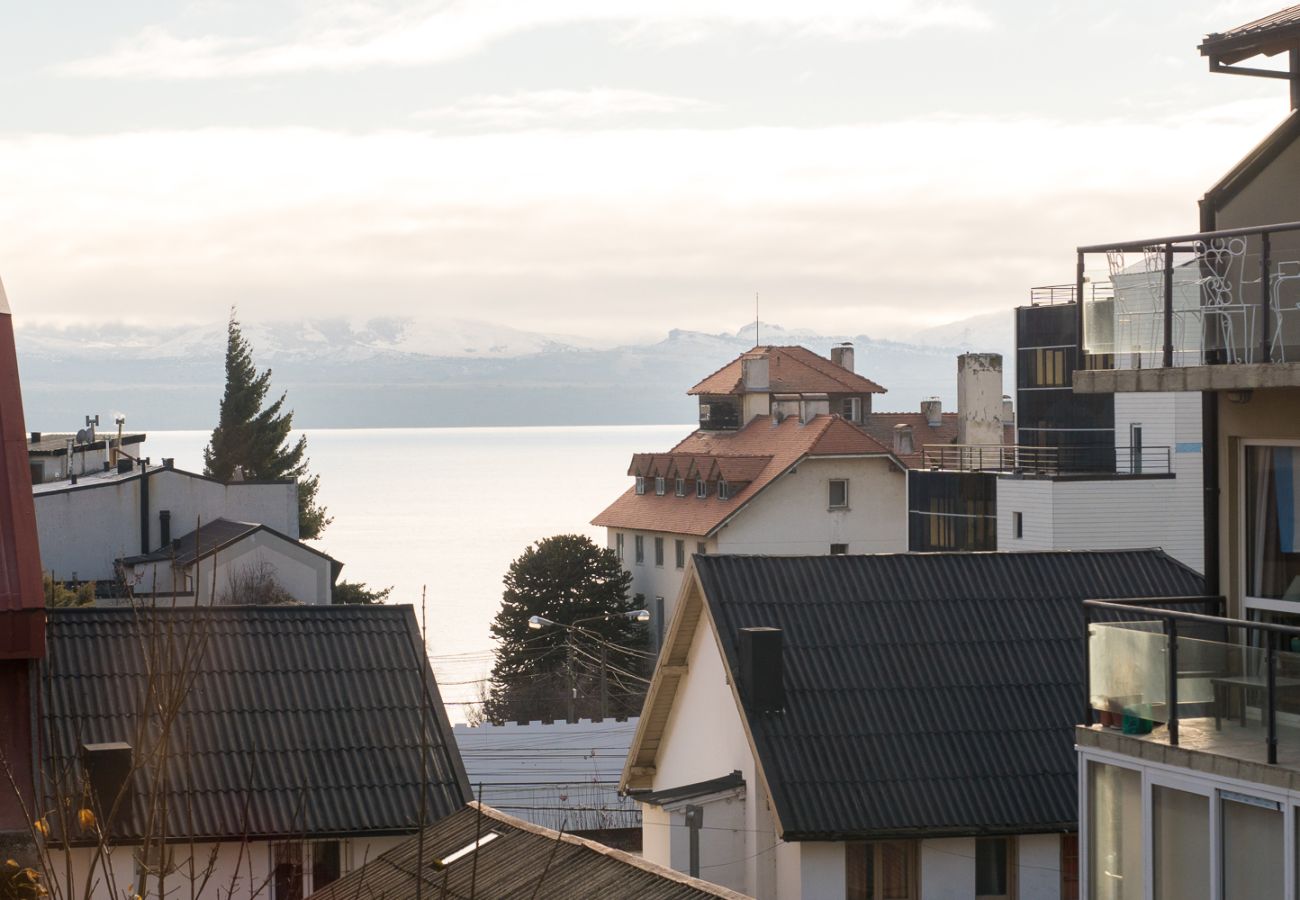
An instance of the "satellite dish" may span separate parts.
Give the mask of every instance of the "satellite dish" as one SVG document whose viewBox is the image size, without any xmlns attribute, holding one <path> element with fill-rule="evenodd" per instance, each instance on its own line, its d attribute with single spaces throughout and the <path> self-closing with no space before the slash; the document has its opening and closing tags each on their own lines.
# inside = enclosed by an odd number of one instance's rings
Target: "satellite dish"
<svg viewBox="0 0 1300 900">
<path fill-rule="evenodd" d="M 76 443 L 81 444 L 89 443 L 89 432 L 85 429 L 80 429 L 76 434 Z"/>
</svg>

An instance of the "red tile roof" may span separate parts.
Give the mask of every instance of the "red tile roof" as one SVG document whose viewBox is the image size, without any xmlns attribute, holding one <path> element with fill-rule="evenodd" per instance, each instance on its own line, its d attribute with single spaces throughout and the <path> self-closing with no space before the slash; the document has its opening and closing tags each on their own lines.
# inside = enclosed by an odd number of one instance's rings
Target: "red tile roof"
<svg viewBox="0 0 1300 900">
<path fill-rule="evenodd" d="M 591 521 L 592 525 L 704 536 L 711 534 L 780 475 L 803 458 L 813 456 L 887 457 L 897 463 L 885 445 L 837 415 L 820 415 L 803 425 L 793 416 L 776 423 L 769 416 L 758 416 L 738 431 L 695 431 L 666 454 L 635 454 L 629 474 L 638 474 L 637 468 L 668 457 L 678 462 L 674 471 L 688 471 L 680 477 L 695 477 L 695 472 L 703 473 L 706 480 L 716 480 L 719 475 L 741 489 L 726 500 L 721 500 L 714 489 L 707 498 L 696 498 L 693 486 L 686 497 L 677 497 L 672 486 L 660 497 L 651 489 L 638 496 L 633 486 Z"/>
<path fill-rule="evenodd" d="M 767 391 L 773 393 L 814 393 L 843 394 L 885 393 L 886 389 L 872 381 L 854 373 L 801 346 L 762 346 L 742 355 L 707 377 L 690 389 L 688 395 L 711 394 L 736 394 L 744 392 L 742 366 L 742 359 L 757 353 L 766 353 L 769 358 L 769 386 Z"/>
<path fill-rule="evenodd" d="M 922 450 L 926 445 L 956 444 L 958 431 L 958 413 L 943 413 L 941 423 L 935 427 L 930 425 L 925 414 L 918 412 L 872 412 L 861 428 L 892 451 L 895 426 L 899 424 L 912 425 L 915 453 L 896 457 L 910 468 L 922 468 Z M 1016 441 L 1015 426 L 1009 424 L 1004 426 L 1003 444 L 1014 445 Z"/>
</svg>

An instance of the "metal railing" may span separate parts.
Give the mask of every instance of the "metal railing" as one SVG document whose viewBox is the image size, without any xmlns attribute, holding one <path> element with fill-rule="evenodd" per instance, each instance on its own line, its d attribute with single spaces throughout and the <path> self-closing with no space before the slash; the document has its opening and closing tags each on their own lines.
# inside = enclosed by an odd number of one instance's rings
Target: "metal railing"
<svg viewBox="0 0 1300 900">
<path fill-rule="evenodd" d="M 1079 357 L 1084 368 L 1132 368 L 1286 361 L 1287 352 L 1300 359 L 1300 233 L 1300 222 L 1292 222 L 1077 247 L 1075 294 L 1085 297 L 1077 311 Z M 1108 282 L 1112 289 L 1089 297 L 1083 288 L 1099 282 Z M 1104 256 L 1107 269 L 1095 272 L 1088 266 Z"/>
<path fill-rule="evenodd" d="M 1075 303 L 1078 295 L 1078 288 L 1076 284 L 1059 284 L 1030 287 L 1030 306 L 1051 306 Z M 1111 288 L 1108 282 L 1096 283 L 1088 281 L 1084 286 L 1084 296 L 1088 299 L 1103 299 L 1110 296 Z"/>
<path fill-rule="evenodd" d="M 1096 713 L 1111 714 L 1118 700 L 1124 719 L 1166 724 L 1169 745 L 1178 746 L 1181 707 L 1212 713 L 1218 730 L 1233 696 L 1239 700 L 1239 720 L 1245 728 L 1252 693 L 1263 698 L 1260 708 L 1269 765 L 1278 763 L 1278 700 L 1283 690 L 1294 694 L 1300 683 L 1300 654 L 1290 648 L 1300 646 L 1300 628 L 1161 607 L 1202 602 L 1222 606 L 1221 596 L 1151 600 L 1085 601 L 1083 724 L 1092 726 Z"/>
<path fill-rule="evenodd" d="M 1100 475 L 1110 476 L 1168 475 L 1172 470 L 1172 449 L 1168 446 L 1120 447 L 994 445 L 930 444 L 922 448 L 923 468 L 952 471 L 1000 473 L 1057 477 Z"/>
</svg>

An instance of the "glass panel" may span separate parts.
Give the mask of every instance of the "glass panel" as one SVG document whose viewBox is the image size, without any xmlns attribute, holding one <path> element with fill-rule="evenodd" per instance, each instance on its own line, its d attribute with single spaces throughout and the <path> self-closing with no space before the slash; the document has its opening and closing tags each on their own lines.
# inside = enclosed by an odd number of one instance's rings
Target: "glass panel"
<svg viewBox="0 0 1300 900">
<path fill-rule="evenodd" d="M 1134 770 L 1093 762 L 1088 765 L 1088 864 L 1091 900 L 1141 900 L 1144 894 L 1141 795 L 1141 775 Z"/>
<path fill-rule="evenodd" d="M 848 842 L 846 846 L 846 900 L 873 900 L 873 873 L 871 863 L 870 845 L 862 842 Z"/>
<path fill-rule="evenodd" d="M 1296 528 L 1300 512 L 1300 447 L 1271 447 L 1247 446 L 1246 451 L 1246 564 L 1247 594 L 1255 597 L 1300 601 L 1300 529 Z"/>
<path fill-rule="evenodd" d="M 1280 810 L 1232 800 L 1225 797 L 1222 804 L 1224 900 L 1253 900 L 1257 898 L 1282 897 L 1284 876 L 1283 835 L 1283 816 Z"/>
<path fill-rule="evenodd" d="M 1125 622 L 1090 625 L 1089 655 L 1090 659 L 1090 694 L 1092 706 L 1102 712 L 1103 724 L 1121 725 L 1124 720 L 1150 722 L 1167 722 L 1167 708 L 1165 648 L 1166 642 L 1161 623 L 1152 622 Z"/>
<path fill-rule="evenodd" d="M 312 844 L 312 890 L 317 891 L 341 877 L 341 850 L 339 841 L 325 841 Z"/>
<path fill-rule="evenodd" d="M 913 845 L 908 842 L 881 842 L 876 845 L 878 849 L 881 887 L 880 900 L 914 900 L 911 892 L 912 856 L 911 850 Z"/>
<path fill-rule="evenodd" d="M 1009 891 L 1008 864 L 1008 838 L 984 838 L 976 840 L 975 854 L 976 872 L 976 898 L 995 898 L 1008 896 Z"/>
<path fill-rule="evenodd" d="M 281 842 L 272 845 L 273 863 L 272 879 L 273 883 L 273 893 L 272 900 L 303 900 L 303 845 L 298 842 Z"/>
<path fill-rule="evenodd" d="M 1156 785 L 1152 793 L 1153 840 L 1155 897 L 1159 900 L 1210 900 L 1210 876 L 1209 797 Z"/>
</svg>

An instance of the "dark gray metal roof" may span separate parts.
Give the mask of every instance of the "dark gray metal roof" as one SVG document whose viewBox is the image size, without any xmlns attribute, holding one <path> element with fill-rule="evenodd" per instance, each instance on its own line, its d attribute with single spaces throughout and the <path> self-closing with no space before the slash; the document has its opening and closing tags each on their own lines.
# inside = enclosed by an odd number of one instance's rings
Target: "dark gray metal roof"
<svg viewBox="0 0 1300 900">
<path fill-rule="evenodd" d="M 125 558 L 122 563 L 129 565 L 140 563 L 172 561 L 176 566 L 188 565 L 257 531 L 263 527 L 258 523 L 243 522 L 217 518 L 206 523 L 174 540 L 174 542 L 149 553 Z"/>
<path fill-rule="evenodd" d="M 661 806 L 742 788 L 745 784 L 742 773 L 737 769 L 728 775 L 707 780 L 656 791 L 635 792 L 634 796 L 639 802 L 653 804 Z"/>
<path fill-rule="evenodd" d="M 58 796 L 79 796 L 78 750 L 85 743 L 125 741 L 134 747 L 133 800 L 112 826 L 120 840 L 141 836 L 147 796 L 165 772 L 169 835 L 219 839 L 245 836 L 401 833 L 418 829 L 422 749 L 428 789 L 427 822 L 459 809 L 471 794 L 410 606 L 321 606 L 49 609 L 47 655 L 42 664 L 40 705 L 47 809 Z M 148 750 L 159 746 L 158 700 L 172 697 L 180 704 L 164 767 L 147 764 Z M 170 691 L 172 681 L 186 681 L 187 687 Z"/>
<path fill-rule="evenodd" d="M 631 854 L 529 823 L 487 807 L 472 805 L 424 830 L 422 856 L 420 839 L 410 839 L 311 896 L 312 900 L 349 900 L 356 897 L 413 900 L 417 897 L 546 898 L 557 900 L 576 898 L 635 898 L 639 900 L 700 900 L 719 897 L 743 900 L 743 895 L 653 864 Z M 499 835 L 444 867 L 435 864 L 492 833 Z"/>
<path fill-rule="evenodd" d="M 1203 577 L 1159 551 L 955 553 L 803 557 L 695 556 L 694 562 L 729 665 L 743 693 L 738 632 L 742 627 L 773 626 L 783 629 L 785 712 L 746 715 L 786 841 L 917 834 L 1028 833 L 1072 828 L 1076 818 L 1077 775 L 1072 733 L 1081 705 L 1083 599 L 1197 596 L 1204 593 Z"/>
</svg>

